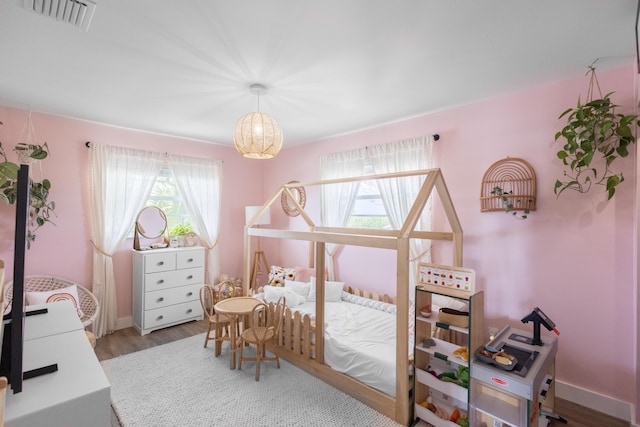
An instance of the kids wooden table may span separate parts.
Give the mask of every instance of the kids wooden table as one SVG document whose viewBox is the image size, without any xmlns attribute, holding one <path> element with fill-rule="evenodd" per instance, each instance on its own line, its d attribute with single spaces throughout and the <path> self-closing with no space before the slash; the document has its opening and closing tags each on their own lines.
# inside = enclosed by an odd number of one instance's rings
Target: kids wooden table
<svg viewBox="0 0 640 427">
<path fill-rule="evenodd" d="M 215 304 L 214 308 L 217 313 L 229 315 L 230 321 L 231 346 L 230 369 L 236 369 L 236 353 L 239 338 L 236 333 L 237 329 L 237 323 L 240 317 L 250 315 L 254 307 L 262 303 L 262 301 L 253 297 L 234 297 L 232 298 L 225 299 Z"/>
</svg>

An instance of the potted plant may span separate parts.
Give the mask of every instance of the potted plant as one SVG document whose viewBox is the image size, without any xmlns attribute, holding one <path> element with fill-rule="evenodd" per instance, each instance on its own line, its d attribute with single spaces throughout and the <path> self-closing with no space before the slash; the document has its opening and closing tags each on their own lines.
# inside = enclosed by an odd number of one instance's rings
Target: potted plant
<svg viewBox="0 0 640 427">
<path fill-rule="evenodd" d="M 50 218 L 55 212 L 55 202 L 49 200 L 49 195 L 51 184 L 49 180 L 45 178 L 41 181 L 35 181 L 30 176 L 29 185 L 30 204 L 27 243 L 28 249 L 36 237 L 35 232 L 42 226 L 47 223 L 53 223 Z M 5 151 L 0 141 L 0 198 L 9 204 L 15 204 L 17 195 L 17 180 L 19 165 L 13 162 L 8 161 Z M 23 163 L 32 161 L 45 159 L 49 154 L 48 146 L 45 141 L 44 145 L 19 143 L 13 150 Z"/>
<path fill-rule="evenodd" d="M 623 173 L 617 173 L 611 169 L 612 163 L 619 157 L 628 157 L 628 147 L 635 142 L 633 131 L 640 123 L 637 115 L 627 115 L 616 113 L 617 105 L 611 101 L 612 92 L 602 96 L 596 75 L 594 64 L 589 67 L 590 82 L 586 102 L 582 103 L 579 97 L 576 108 L 569 108 L 560 115 L 559 119 L 566 117 L 567 125 L 555 135 L 555 140 L 564 139 L 564 144 L 561 150 L 557 152 L 557 157 L 570 169 L 563 171 L 564 180 L 556 180 L 554 192 L 558 197 L 567 188 L 583 193 L 589 192 L 593 184 L 604 186 L 607 192 L 607 200 L 611 199 L 615 193 L 616 186 L 624 181 Z M 594 88 L 597 88 L 599 97 L 594 99 L 593 94 Z"/>
<path fill-rule="evenodd" d="M 194 235 L 195 233 L 191 224 L 189 223 L 183 224 L 185 223 L 180 223 L 174 227 L 169 230 L 169 233 L 171 237 L 176 239 L 176 245 L 179 247 L 183 247 L 187 244 L 185 239 L 187 235 Z"/>
<path fill-rule="evenodd" d="M 526 206 L 515 206 L 513 199 L 513 191 L 505 192 L 500 186 L 496 186 L 492 189 L 491 194 L 497 197 L 500 201 L 506 213 L 511 213 L 515 218 L 523 220 L 527 218 L 530 213 L 530 208 L 533 204 L 533 199 L 526 199 Z"/>
</svg>

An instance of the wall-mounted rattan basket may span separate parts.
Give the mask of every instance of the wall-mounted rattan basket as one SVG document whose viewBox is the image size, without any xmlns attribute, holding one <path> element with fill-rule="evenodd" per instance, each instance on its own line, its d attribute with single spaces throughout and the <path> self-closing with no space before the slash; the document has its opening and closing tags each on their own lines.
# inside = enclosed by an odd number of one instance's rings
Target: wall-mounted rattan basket
<svg viewBox="0 0 640 427">
<path fill-rule="evenodd" d="M 527 210 L 532 211 L 536 211 L 536 195 L 537 189 L 535 172 L 529 163 L 522 159 L 516 158 L 505 158 L 494 163 L 488 168 L 483 177 L 481 187 L 481 212 L 494 211 L 507 211 L 503 197 L 507 197 L 510 203 L 513 207 L 509 210 L 518 211 L 522 211 Z M 502 190 L 503 195 L 492 194 L 497 186 Z"/>
</svg>

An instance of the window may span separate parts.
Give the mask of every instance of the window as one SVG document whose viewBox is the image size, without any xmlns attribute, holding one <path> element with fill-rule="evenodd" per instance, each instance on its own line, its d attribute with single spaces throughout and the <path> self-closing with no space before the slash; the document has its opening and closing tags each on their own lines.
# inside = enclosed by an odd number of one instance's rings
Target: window
<svg viewBox="0 0 640 427">
<path fill-rule="evenodd" d="M 368 180 L 366 181 L 361 181 L 358 190 L 354 206 L 349 219 L 348 226 L 354 228 L 390 229 L 390 222 L 383 204 L 382 200 L 376 180 Z M 367 161 L 365 164 L 364 175 L 373 175 L 373 168 L 370 162 Z"/>
<path fill-rule="evenodd" d="M 155 206 L 163 210 L 167 218 L 168 229 L 170 234 L 175 234 L 170 231 L 180 225 L 184 227 L 192 227 L 192 222 L 185 205 L 178 191 L 177 184 L 169 167 L 164 165 L 156 179 L 150 195 L 145 206 Z"/>
</svg>

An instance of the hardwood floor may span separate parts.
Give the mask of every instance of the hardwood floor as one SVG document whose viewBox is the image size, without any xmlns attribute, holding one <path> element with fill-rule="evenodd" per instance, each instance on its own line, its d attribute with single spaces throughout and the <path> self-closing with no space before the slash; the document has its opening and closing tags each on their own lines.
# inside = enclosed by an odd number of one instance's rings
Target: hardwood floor
<svg viewBox="0 0 640 427">
<path fill-rule="evenodd" d="M 630 423 L 590 409 L 560 398 L 556 398 L 555 405 L 555 411 L 567 420 L 569 424 L 565 424 L 555 421 L 550 425 L 555 426 L 567 425 L 572 426 L 597 427 L 630 427 Z"/>
<path fill-rule="evenodd" d="M 100 361 L 109 359 L 133 352 L 160 345 L 194 335 L 206 332 L 207 323 L 205 320 L 195 321 L 155 331 L 142 337 L 139 332 L 132 327 L 119 330 L 112 334 L 107 335 L 97 340 L 95 351 L 97 356 Z"/>
<path fill-rule="evenodd" d="M 207 322 L 203 320 L 188 323 L 152 332 L 142 337 L 133 327 L 119 330 L 114 333 L 98 339 L 95 349 L 97 356 L 101 361 L 184 338 L 206 332 Z M 556 398 L 555 405 L 556 413 L 568 421 L 568 425 L 555 420 L 551 422 L 550 426 L 591 427 L 630 427 L 630 423 L 620 420 L 560 398 Z M 111 427 L 121 427 L 114 413 L 112 413 Z"/>
</svg>

